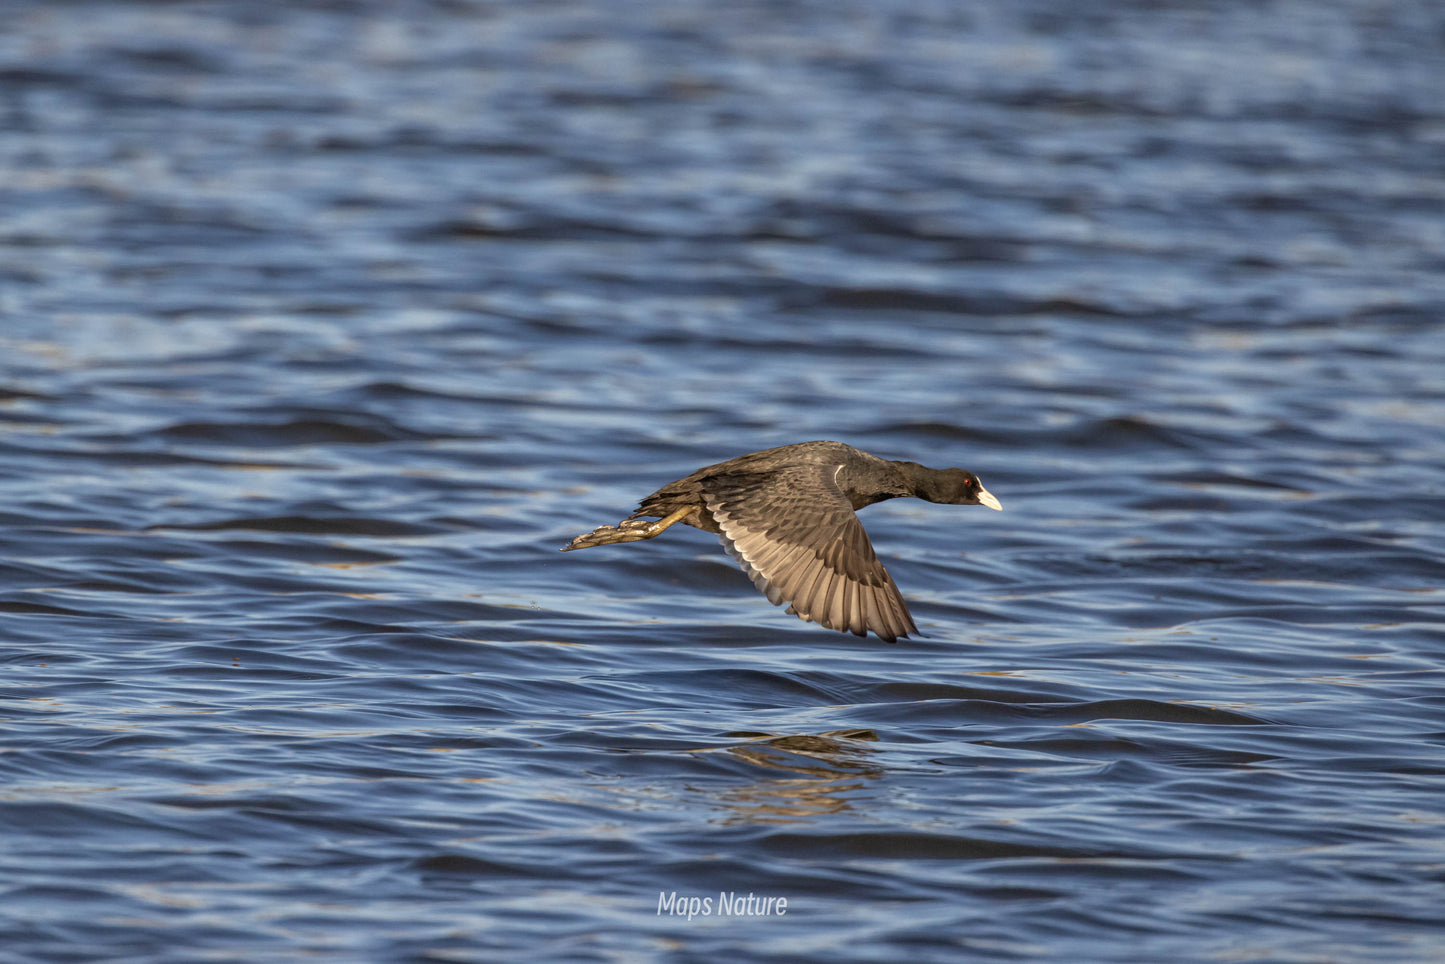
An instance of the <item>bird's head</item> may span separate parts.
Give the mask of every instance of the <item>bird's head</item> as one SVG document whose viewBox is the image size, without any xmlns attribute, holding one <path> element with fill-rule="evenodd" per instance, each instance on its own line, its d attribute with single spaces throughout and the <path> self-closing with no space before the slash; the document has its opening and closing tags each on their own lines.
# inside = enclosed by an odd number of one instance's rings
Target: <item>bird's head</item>
<svg viewBox="0 0 1445 964">
<path fill-rule="evenodd" d="M 935 503 L 966 505 L 980 504 L 996 510 L 1003 509 L 999 500 L 984 488 L 975 474 L 962 469 L 951 468 L 938 471 L 929 482 L 930 484 L 919 494 L 922 498 Z"/>
</svg>

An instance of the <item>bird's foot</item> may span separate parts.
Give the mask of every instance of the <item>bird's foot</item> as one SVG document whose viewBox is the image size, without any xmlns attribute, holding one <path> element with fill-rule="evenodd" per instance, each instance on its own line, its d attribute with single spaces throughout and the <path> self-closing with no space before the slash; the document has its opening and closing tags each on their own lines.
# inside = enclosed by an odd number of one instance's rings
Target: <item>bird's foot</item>
<svg viewBox="0 0 1445 964">
<path fill-rule="evenodd" d="M 588 533 L 577 536 L 561 551 L 566 551 L 608 544 L 638 541 L 651 538 L 661 531 L 657 522 L 640 519 L 627 519 L 615 526 L 601 526 Z"/>
<path fill-rule="evenodd" d="M 656 521 L 634 518 L 625 519 L 616 526 L 603 526 L 573 539 L 562 551 L 615 543 L 623 543 L 650 539 L 660 534 L 672 525 L 693 515 L 694 507 L 686 506 Z"/>
</svg>

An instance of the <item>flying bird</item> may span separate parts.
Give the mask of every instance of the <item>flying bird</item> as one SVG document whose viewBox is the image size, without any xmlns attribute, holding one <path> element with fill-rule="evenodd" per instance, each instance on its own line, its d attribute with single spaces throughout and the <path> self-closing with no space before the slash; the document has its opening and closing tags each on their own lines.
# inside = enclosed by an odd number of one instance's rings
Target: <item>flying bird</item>
<svg viewBox="0 0 1445 964">
<path fill-rule="evenodd" d="M 616 526 L 603 526 L 573 539 L 562 551 L 651 539 L 678 522 L 718 534 L 726 549 L 773 605 L 788 604 L 787 612 L 830 629 L 865 636 L 870 630 L 887 643 L 919 632 L 897 587 L 877 557 L 854 510 L 895 497 L 914 497 L 937 503 L 986 506 L 999 511 L 1003 507 L 972 472 L 956 468 L 932 469 L 914 462 L 885 460 L 837 441 L 809 441 L 759 451 L 701 468 L 643 498 L 635 512 Z"/>
</svg>

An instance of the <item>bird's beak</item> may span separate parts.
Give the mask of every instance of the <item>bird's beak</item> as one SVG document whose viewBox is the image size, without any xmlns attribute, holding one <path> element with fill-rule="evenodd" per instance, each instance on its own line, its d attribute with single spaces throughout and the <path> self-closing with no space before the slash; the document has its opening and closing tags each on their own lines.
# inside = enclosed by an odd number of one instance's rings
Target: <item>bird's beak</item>
<svg viewBox="0 0 1445 964">
<path fill-rule="evenodd" d="M 998 499 L 986 490 L 980 487 L 977 493 L 977 497 L 979 504 L 986 506 L 992 509 L 1002 511 L 1002 506 Z"/>
</svg>

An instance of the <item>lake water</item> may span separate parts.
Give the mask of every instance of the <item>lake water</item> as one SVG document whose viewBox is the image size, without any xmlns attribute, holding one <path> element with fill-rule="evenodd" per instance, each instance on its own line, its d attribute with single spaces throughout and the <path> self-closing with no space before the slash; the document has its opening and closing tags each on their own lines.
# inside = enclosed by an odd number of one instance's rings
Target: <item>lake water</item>
<svg viewBox="0 0 1445 964">
<path fill-rule="evenodd" d="M 7 962 L 1006 961 L 1440 962 L 1445 948 L 1445 9 L 1433 2 L 780 2 L 0 3 L 0 957 Z M 655 541 L 559 554 L 571 536 L 623 518 L 652 489 L 711 461 L 804 439 L 839 439 L 879 455 L 975 470 L 1006 511 L 893 500 L 860 514 L 926 637 L 889 645 L 822 630 L 767 604 L 709 534 L 677 526 Z"/>
</svg>

